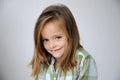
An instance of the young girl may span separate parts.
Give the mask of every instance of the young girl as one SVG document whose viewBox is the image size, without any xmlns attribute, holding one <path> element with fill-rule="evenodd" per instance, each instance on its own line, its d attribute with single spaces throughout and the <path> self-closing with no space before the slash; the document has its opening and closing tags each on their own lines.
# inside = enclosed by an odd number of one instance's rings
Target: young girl
<svg viewBox="0 0 120 80">
<path fill-rule="evenodd" d="M 80 42 L 79 34 L 75 20 L 70 10 L 64 5 L 60 4 L 61 5 L 52 5 L 48 7 L 43 11 L 39 17 L 35 26 L 34 35 L 34 43 L 35 45 L 34 52 L 35 50 L 33 58 L 30 64 L 32 65 L 32 75 L 35 76 L 35 80 L 97 80 L 97 71 L 95 62 L 88 52 L 87 53 L 81 45 Z"/>
</svg>

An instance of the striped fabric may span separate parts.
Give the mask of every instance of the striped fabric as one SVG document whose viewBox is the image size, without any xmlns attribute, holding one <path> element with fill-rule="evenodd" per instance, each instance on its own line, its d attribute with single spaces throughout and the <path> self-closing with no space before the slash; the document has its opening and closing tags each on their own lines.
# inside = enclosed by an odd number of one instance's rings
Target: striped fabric
<svg viewBox="0 0 120 80">
<path fill-rule="evenodd" d="M 94 60 L 85 50 L 80 48 L 80 50 L 79 48 L 76 52 L 77 64 L 77 66 L 70 70 L 65 74 L 66 73 L 62 72 L 61 68 L 57 68 L 55 72 L 54 67 L 54 63 L 55 61 L 52 57 L 52 61 L 47 70 L 46 71 L 42 65 L 41 68 L 41 73 L 39 73 L 39 75 L 35 77 L 35 79 L 33 80 L 97 80 L 97 70 L 96 65 Z"/>
</svg>

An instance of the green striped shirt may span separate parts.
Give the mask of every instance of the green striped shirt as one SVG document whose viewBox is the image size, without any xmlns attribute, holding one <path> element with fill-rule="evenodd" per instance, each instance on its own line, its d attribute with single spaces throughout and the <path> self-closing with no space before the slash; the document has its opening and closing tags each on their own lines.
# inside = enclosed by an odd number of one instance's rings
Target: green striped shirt
<svg viewBox="0 0 120 80">
<path fill-rule="evenodd" d="M 55 60 L 52 58 L 51 64 L 49 66 L 47 70 L 43 68 L 45 67 L 41 66 L 41 71 L 38 76 L 35 77 L 35 80 L 97 80 L 97 71 L 96 64 L 94 60 L 90 54 L 82 48 L 79 48 L 76 52 L 77 64 L 74 68 L 70 70 L 65 74 L 61 69 L 62 68 L 57 68 L 55 72 L 54 65 Z"/>
</svg>

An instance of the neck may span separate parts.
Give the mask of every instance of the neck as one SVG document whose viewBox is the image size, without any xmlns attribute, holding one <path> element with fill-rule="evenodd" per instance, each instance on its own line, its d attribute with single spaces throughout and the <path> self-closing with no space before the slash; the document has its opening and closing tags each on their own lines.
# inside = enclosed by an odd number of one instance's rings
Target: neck
<svg viewBox="0 0 120 80">
<path fill-rule="evenodd" d="M 55 62 L 55 66 L 54 64 L 55 68 L 59 67 L 65 58 L 66 55 L 63 55 L 62 57 L 54 59 L 57 60 Z"/>
<path fill-rule="evenodd" d="M 57 59 L 56 58 L 55 67 L 56 69 L 61 65 L 62 61 L 63 60 Z"/>
</svg>

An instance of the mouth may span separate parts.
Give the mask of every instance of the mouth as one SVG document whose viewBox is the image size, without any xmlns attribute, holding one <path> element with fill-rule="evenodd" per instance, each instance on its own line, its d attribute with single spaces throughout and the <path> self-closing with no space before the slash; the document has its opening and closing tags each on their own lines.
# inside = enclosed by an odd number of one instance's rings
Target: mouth
<svg viewBox="0 0 120 80">
<path fill-rule="evenodd" d="M 62 49 L 63 48 L 60 48 L 56 49 L 50 51 L 52 52 L 56 52 Z"/>
</svg>

